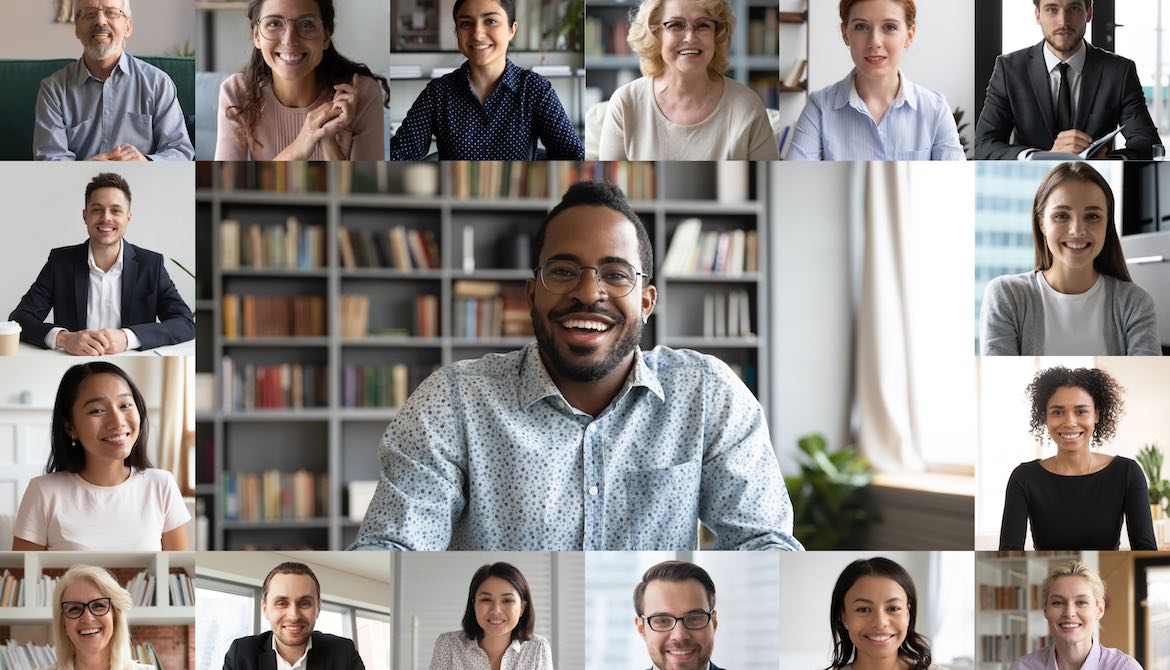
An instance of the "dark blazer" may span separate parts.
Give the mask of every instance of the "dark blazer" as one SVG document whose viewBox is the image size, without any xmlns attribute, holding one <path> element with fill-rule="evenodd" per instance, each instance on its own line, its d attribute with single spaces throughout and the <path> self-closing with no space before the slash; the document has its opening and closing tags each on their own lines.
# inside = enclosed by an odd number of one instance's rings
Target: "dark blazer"
<svg viewBox="0 0 1170 670">
<path fill-rule="evenodd" d="M 364 670 L 364 665 L 352 640 L 315 631 L 311 635 L 312 645 L 306 661 L 306 670 Z M 233 641 L 225 656 L 223 670 L 276 670 L 276 653 L 273 649 L 272 632 L 269 631 L 258 635 L 240 638 Z"/>
<path fill-rule="evenodd" d="M 1051 89 L 1042 43 L 997 57 L 975 133 L 975 159 L 1015 159 L 1026 147 L 1049 151 L 1057 135 Z M 1073 126 L 1097 139 L 1123 124 L 1127 147 L 1110 154 L 1131 159 L 1152 159 L 1152 146 L 1159 143 L 1157 130 L 1149 114 L 1134 62 L 1086 43 L 1087 52 L 1080 82 L 1080 93 Z"/>
<path fill-rule="evenodd" d="M 709 669 L 707 670 L 720 670 L 713 662 L 709 662 Z M 647 670 L 654 670 L 653 666 L 651 668 Z"/>
<path fill-rule="evenodd" d="M 143 350 L 190 340 L 195 334 L 192 313 L 179 294 L 167 272 L 162 255 L 123 241 L 124 247 L 121 281 L 121 327 L 128 328 L 138 337 Z M 44 348 L 47 335 L 52 328 L 61 327 L 73 332 L 85 329 L 89 283 L 88 245 L 88 241 L 79 245 L 53 249 L 43 269 L 8 319 L 21 323 L 21 340 Z M 52 309 L 53 323 L 43 322 Z"/>
</svg>

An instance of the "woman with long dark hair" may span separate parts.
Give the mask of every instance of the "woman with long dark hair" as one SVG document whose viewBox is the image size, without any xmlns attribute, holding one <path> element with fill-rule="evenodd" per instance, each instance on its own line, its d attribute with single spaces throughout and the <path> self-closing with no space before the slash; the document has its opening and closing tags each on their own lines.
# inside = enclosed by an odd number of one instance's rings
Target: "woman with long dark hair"
<svg viewBox="0 0 1170 670">
<path fill-rule="evenodd" d="M 833 588 L 830 612 L 830 622 L 834 644 L 832 664 L 825 670 L 943 670 L 932 664 L 929 640 L 915 630 L 918 606 L 916 590 L 912 579 L 903 567 L 890 559 L 877 557 L 853 561 L 842 572 Z"/>
<path fill-rule="evenodd" d="M 215 160 L 378 160 L 385 159 L 383 109 L 389 105 L 388 80 L 372 72 L 369 67 L 341 56 L 333 41 L 335 12 L 333 0 L 250 0 L 247 10 L 254 49 L 244 70 L 224 80 L 220 93 Z"/>
<path fill-rule="evenodd" d="M 1115 221 L 1115 203 L 1112 189 L 1102 175 L 1085 162 L 1070 162 L 1057 165 L 1042 181 L 1033 200 L 1032 216 L 1035 268 L 1027 273 L 995 277 L 986 287 L 982 304 L 980 346 L 982 355 L 1162 355 L 1152 298 L 1129 276 Z"/>
<path fill-rule="evenodd" d="M 146 453 L 149 430 L 147 410 L 143 396 L 132 380 L 121 368 L 102 360 L 73 366 L 62 376 L 52 413 L 50 454 L 44 475 L 31 480 L 22 499 L 14 527 L 13 550 L 110 550 L 187 550 L 187 523 L 191 520 L 174 477 L 167 471 L 152 468 Z"/>
<path fill-rule="evenodd" d="M 551 648 L 547 639 L 533 633 L 536 615 L 531 600 L 529 586 L 522 573 L 513 565 L 502 562 L 481 566 L 473 575 L 469 588 L 461 630 L 444 633 L 436 640 L 429 670 L 457 670 L 486 667 L 495 670 L 502 668 L 522 668 L 526 670 L 552 670 Z"/>
</svg>

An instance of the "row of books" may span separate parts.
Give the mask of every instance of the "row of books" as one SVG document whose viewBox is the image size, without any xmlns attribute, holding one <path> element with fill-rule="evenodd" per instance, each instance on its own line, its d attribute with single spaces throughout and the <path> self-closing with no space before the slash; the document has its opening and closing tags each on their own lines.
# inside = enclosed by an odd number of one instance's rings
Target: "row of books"
<svg viewBox="0 0 1170 670">
<path fill-rule="evenodd" d="M 502 285 L 496 282 L 461 280 L 456 282 L 453 287 L 454 294 L 452 336 L 458 338 L 476 339 L 506 337 L 524 337 L 533 335 L 531 314 L 523 287 Z"/>
<path fill-rule="evenodd" d="M 140 664 L 153 667 L 159 670 L 163 670 L 162 663 L 152 642 L 147 642 L 143 643 L 140 642 L 131 644 L 132 659 Z"/>
<path fill-rule="evenodd" d="M 1025 634 L 1021 633 L 1014 634 L 982 635 L 979 639 L 979 653 L 981 661 L 987 663 L 1009 663 L 1027 654 L 1051 645 L 1051 636 L 1041 636 L 1032 638 L 1030 645 Z"/>
<path fill-rule="evenodd" d="M 1039 585 L 1021 586 L 997 586 L 982 584 L 979 587 L 979 608 L 985 610 L 1022 610 L 1030 608 L 1037 608 L 1039 601 Z"/>
<path fill-rule="evenodd" d="M 328 473 L 313 473 L 302 469 L 294 472 L 271 470 L 260 473 L 245 473 L 225 472 L 223 476 L 225 520 L 250 522 L 265 521 L 304 520 L 328 515 Z"/>
<path fill-rule="evenodd" d="M 439 298 L 435 295 L 420 295 L 413 298 L 413 330 L 405 328 L 393 328 L 372 334 L 402 337 L 437 337 L 439 333 Z M 341 333 L 343 338 L 360 339 L 369 334 L 369 319 L 370 297 L 363 295 L 351 294 L 342 296 L 340 302 Z"/>
<path fill-rule="evenodd" d="M 12 640 L 8 640 L 0 648 L 0 670 L 38 670 L 42 668 L 56 668 L 56 659 L 55 648 L 51 645 L 40 645 L 29 642 L 22 644 Z"/>
<path fill-rule="evenodd" d="M 348 270 L 359 267 L 380 268 L 391 268 L 405 271 L 435 269 L 441 268 L 440 252 L 437 237 L 432 230 L 407 230 L 404 226 L 396 225 L 385 231 L 353 229 L 342 226 L 338 230 L 338 241 L 342 266 Z"/>
<path fill-rule="evenodd" d="M 541 198 L 546 197 L 549 191 L 549 163 L 544 161 L 451 161 L 450 166 L 450 187 L 452 196 L 459 199 L 496 199 Z"/>
<path fill-rule="evenodd" d="M 227 292 L 222 299 L 223 336 L 230 339 L 244 337 L 310 337 L 326 335 L 325 310 L 325 300 L 323 296 L 262 296 L 247 294 L 241 295 Z"/>
<path fill-rule="evenodd" d="M 323 162 L 289 161 L 239 161 L 220 163 L 221 191 L 254 190 L 287 193 L 325 192 L 327 188 L 327 164 Z"/>
<path fill-rule="evenodd" d="M 627 20 L 623 18 L 610 22 L 605 21 L 595 16 L 585 19 L 585 52 L 587 56 L 596 56 L 609 55 L 626 56 L 631 54 L 632 52 L 627 40 L 629 25 Z"/>
<path fill-rule="evenodd" d="M 139 571 L 129 580 L 123 586 L 129 593 L 135 607 L 150 606 L 155 605 L 155 575 L 148 575 L 146 571 Z"/>
<path fill-rule="evenodd" d="M 400 408 L 405 404 L 409 391 L 409 368 L 405 363 L 390 365 L 345 365 L 343 369 L 341 394 L 343 407 L 361 408 L 365 407 L 378 408 Z"/>
<path fill-rule="evenodd" d="M 704 296 L 703 309 L 703 335 L 707 338 L 738 338 L 751 339 L 756 336 L 751 327 L 750 306 L 750 298 L 747 290 L 732 290 L 734 291 L 710 293 Z"/>
<path fill-rule="evenodd" d="M 306 270 L 323 268 L 326 263 L 326 255 L 324 227 L 319 225 L 301 225 L 296 216 L 290 216 L 284 224 L 241 224 L 238 220 L 226 219 L 220 223 L 220 267 L 224 270 L 233 270 L 241 268 L 262 269 L 295 269 Z"/>
<path fill-rule="evenodd" d="M 655 164 L 651 162 L 637 162 L 617 161 L 611 162 L 588 161 L 578 164 L 567 163 L 563 164 L 560 182 L 562 188 L 567 190 L 568 186 L 579 181 L 604 181 L 619 186 L 630 200 L 649 200 L 654 198 L 656 190 L 655 177 Z"/>
<path fill-rule="evenodd" d="M 780 97 L 781 89 L 779 79 L 774 75 L 755 75 L 749 77 L 748 84 L 749 88 L 756 92 L 765 106 L 772 109 L 778 109 L 780 105 Z"/>
<path fill-rule="evenodd" d="M 224 411 L 246 411 L 258 409 L 299 409 L 328 406 L 328 370 L 326 366 L 295 364 L 238 364 L 229 356 L 224 356 L 222 377 L 224 406 Z"/>
<path fill-rule="evenodd" d="M 172 572 L 168 578 L 168 583 L 170 595 L 170 602 L 172 606 L 195 606 L 194 582 L 186 572 Z"/>
<path fill-rule="evenodd" d="M 779 43 L 779 17 L 776 11 L 766 11 L 763 17 L 748 19 L 748 42 L 747 47 L 749 55 L 758 55 L 775 57 L 778 53 Z"/>
<path fill-rule="evenodd" d="M 662 264 L 662 274 L 668 277 L 709 274 L 737 276 L 758 270 L 758 233 L 754 230 L 702 230 L 701 219 L 692 218 L 681 221 L 675 230 Z"/>
<path fill-rule="evenodd" d="M 26 605 L 25 581 L 23 576 L 16 575 L 6 568 L 0 578 L 0 607 L 22 607 Z M 37 594 L 33 602 L 47 602 L 47 598 L 40 597 L 46 592 L 42 589 Z M 51 579 L 42 575 L 42 580 Z"/>
</svg>

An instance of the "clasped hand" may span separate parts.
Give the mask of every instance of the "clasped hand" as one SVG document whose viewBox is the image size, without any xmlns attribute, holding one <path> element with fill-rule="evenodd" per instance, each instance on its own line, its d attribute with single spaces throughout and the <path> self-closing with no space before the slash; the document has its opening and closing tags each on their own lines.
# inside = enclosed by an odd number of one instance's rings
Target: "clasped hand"
<svg viewBox="0 0 1170 670">
<path fill-rule="evenodd" d="M 122 144 L 107 152 L 100 153 L 93 156 L 87 160 L 100 161 L 146 161 L 148 160 L 133 144 Z"/>
<path fill-rule="evenodd" d="M 1093 138 L 1089 135 L 1077 129 L 1072 129 L 1060 132 L 1057 136 L 1050 151 L 1057 152 L 1079 154 L 1090 146 L 1093 142 Z M 1108 150 L 1108 144 L 1101 147 L 1094 155 L 1088 158 L 1104 158 Z"/>
<path fill-rule="evenodd" d="M 126 350 L 128 345 L 127 336 L 120 328 L 104 328 L 72 332 L 64 331 L 58 334 L 56 343 L 58 347 L 64 349 L 68 354 L 83 356 L 95 356 L 120 353 Z"/>
<path fill-rule="evenodd" d="M 309 112 L 296 139 L 277 159 L 292 160 L 309 160 L 320 144 L 326 159 L 333 160 L 346 159 L 336 141 L 336 133 L 345 130 L 352 130 L 358 100 L 357 79 L 358 75 L 354 74 L 351 82 L 334 85 L 335 92 L 331 100 L 322 103 Z"/>
</svg>

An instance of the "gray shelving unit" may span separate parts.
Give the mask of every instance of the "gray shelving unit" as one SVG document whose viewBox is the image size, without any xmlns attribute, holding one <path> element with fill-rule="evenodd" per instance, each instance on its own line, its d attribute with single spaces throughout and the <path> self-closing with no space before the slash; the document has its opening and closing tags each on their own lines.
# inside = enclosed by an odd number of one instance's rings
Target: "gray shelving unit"
<svg viewBox="0 0 1170 670">
<path fill-rule="evenodd" d="M 360 524 L 349 521 L 342 494 L 348 481 L 377 478 L 377 442 L 396 410 L 344 407 L 341 403 L 341 369 L 348 363 L 411 364 L 411 390 L 423 379 L 415 370 L 522 347 L 530 338 L 465 339 L 451 336 L 454 283 L 461 279 L 491 280 L 521 286 L 532 270 L 495 267 L 490 251 L 497 240 L 521 232 L 533 236 L 548 210 L 557 204 L 565 187 L 555 163 L 549 163 L 549 194 L 516 200 L 458 198 L 452 195 L 451 163 L 440 164 L 440 193 L 426 198 L 394 193 L 344 193 L 341 166 L 329 165 L 328 192 L 316 194 L 258 193 L 218 188 L 222 166 L 214 163 L 211 188 L 200 188 L 196 197 L 201 277 L 211 277 L 210 293 L 197 302 L 201 325 L 199 367 L 216 375 L 214 411 L 197 416 L 199 445 L 209 436 L 214 445 L 213 481 L 201 481 L 197 491 L 211 520 L 211 545 L 217 550 L 257 547 L 300 546 L 337 550 L 350 545 Z M 655 272 L 659 302 L 643 336 L 643 349 L 659 344 L 697 349 L 756 371 L 755 393 L 767 405 L 768 321 L 760 306 L 768 304 L 767 163 L 747 164 L 749 200 L 736 203 L 718 202 L 715 163 L 675 162 L 655 166 L 655 199 L 631 201 L 652 237 L 658 267 L 681 220 L 700 216 L 705 229 L 741 229 L 759 231 L 759 271 L 734 278 L 719 276 L 664 277 Z M 305 469 L 330 473 L 327 517 L 281 522 L 224 521 L 222 479 L 224 467 L 238 472 Z M 218 264 L 219 224 L 228 217 L 246 223 L 280 223 L 293 214 L 304 224 L 326 227 L 327 267 L 316 271 L 224 270 Z M 310 362 L 329 366 L 328 406 L 303 410 L 223 411 L 221 374 L 225 353 L 240 363 Z M 220 306 L 225 292 L 314 293 L 326 298 L 326 337 L 224 339 Z M 374 268 L 344 269 L 335 243 L 339 226 L 385 230 L 398 225 L 435 231 L 441 248 L 442 269 L 410 272 Z M 357 339 L 340 337 L 340 295 L 353 292 L 371 296 L 370 328 L 410 327 L 413 311 L 399 307 L 423 292 L 439 296 L 440 336 L 431 338 L 373 336 Z M 701 321 L 703 294 L 742 288 L 750 294 L 753 338 L 704 338 Z M 462 271 L 462 231 L 465 224 L 475 225 L 476 272 Z M 393 189 L 408 164 L 387 164 Z M 354 164 L 354 172 L 376 169 L 370 164 Z"/>
</svg>

